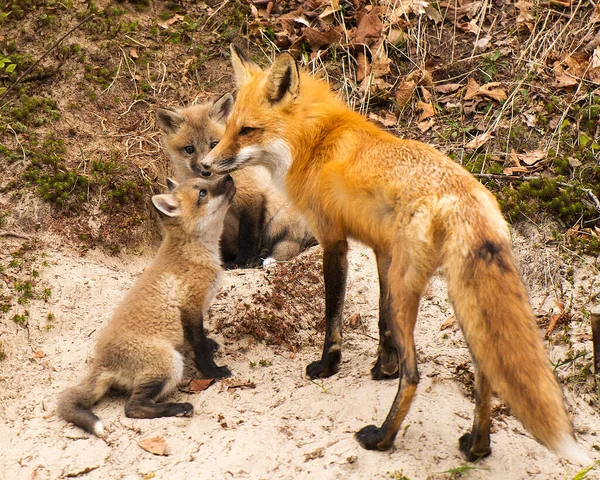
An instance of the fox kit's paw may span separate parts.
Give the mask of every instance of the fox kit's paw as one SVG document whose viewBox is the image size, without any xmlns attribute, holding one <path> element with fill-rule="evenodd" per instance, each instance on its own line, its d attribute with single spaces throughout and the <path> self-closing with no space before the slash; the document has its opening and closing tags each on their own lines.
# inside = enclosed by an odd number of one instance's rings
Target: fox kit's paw
<svg viewBox="0 0 600 480">
<path fill-rule="evenodd" d="M 382 429 L 374 425 L 368 425 L 360 430 L 354 435 L 360 445 L 367 450 L 386 450 L 391 447 L 391 443 L 387 442 L 384 442 L 384 434 Z"/>
<path fill-rule="evenodd" d="M 224 378 L 229 378 L 232 374 L 228 367 L 224 366 L 220 367 L 216 366 L 208 368 L 203 368 L 201 371 L 203 375 L 207 378 L 219 379 Z"/>
<path fill-rule="evenodd" d="M 311 363 L 307 366 L 306 371 L 307 376 L 312 379 L 317 378 L 324 378 L 329 377 L 333 375 L 339 371 L 339 361 L 335 362 L 319 360 Z"/>
<path fill-rule="evenodd" d="M 171 416 L 183 417 L 181 416 L 189 417 L 193 416 L 194 408 L 192 404 L 188 403 L 173 403 L 171 405 L 174 413 Z"/>
<path fill-rule="evenodd" d="M 459 442 L 459 447 L 461 451 L 465 454 L 466 458 L 469 462 L 473 462 L 486 457 L 491 454 L 491 448 L 487 447 L 483 447 L 480 451 L 473 451 L 473 436 L 471 433 L 467 433 L 460 437 Z"/>
</svg>

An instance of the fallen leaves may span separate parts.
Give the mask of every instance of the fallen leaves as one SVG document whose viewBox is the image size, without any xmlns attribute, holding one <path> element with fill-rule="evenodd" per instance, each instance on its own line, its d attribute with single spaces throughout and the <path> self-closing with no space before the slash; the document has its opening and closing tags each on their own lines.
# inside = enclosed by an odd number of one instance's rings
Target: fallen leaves
<svg viewBox="0 0 600 480">
<path fill-rule="evenodd" d="M 206 379 L 192 379 L 188 386 L 188 391 L 192 393 L 198 393 L 207 389 L 214 381 L 211 377 Z"/>
<path fill-rule="evenodd" d="M 484 145 L 486 143 L 491 139 L 495 137 L 494 136 L 492 132 L 486 132 L 484 133 L 476 136 L 469 142 L 465 145 L 466 148 L 473 149 L 477 149 Z"/>
<path fill-rule="evenodd" d="M 138 445 L 144 450 L 155 455 L 166 456 L 167 447 L 167 443 L 163 438 L 159 436 L 151 437 L 139 441 Z"/>
<path fill-rule="evenodd" d="M 465 95 L 464 100 L 472 99 L 478 96 L 484 96 L 492 99 L 501 102 L 507 99 L 507 94 L 502 88 L 495 88 L 501 86 L 501 82 L 491 82 L 481 86 L 472 78 L 469 78 Z"/>
</svg>

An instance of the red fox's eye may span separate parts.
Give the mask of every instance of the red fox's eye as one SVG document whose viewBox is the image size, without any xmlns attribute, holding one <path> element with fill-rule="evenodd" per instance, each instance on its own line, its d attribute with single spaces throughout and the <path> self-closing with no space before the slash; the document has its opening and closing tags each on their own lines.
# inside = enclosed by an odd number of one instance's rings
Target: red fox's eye
<svg viewBox="0 0 600 480">
<path fill-rule="evenodd" d="M 219 142 L 217 141 L 213 141 L 212 143 L 211 141 L 210 148 L 213 149 L 217 146 Z"/>
<path fill-rule="evenodd" d="M 250 133 L 255 130 L 257 129 L 255 128 L 246 126 L 241 129 L 239 134 L 240 136 L 249 134 Z"/>
<path fill-rule="evenodd" d="M 189 146 L 185 146 L 184 149 L 186 153 L 190 154 L 194 153 L 195 149 L 193 145 L 187 145 Z"/>
</svg>

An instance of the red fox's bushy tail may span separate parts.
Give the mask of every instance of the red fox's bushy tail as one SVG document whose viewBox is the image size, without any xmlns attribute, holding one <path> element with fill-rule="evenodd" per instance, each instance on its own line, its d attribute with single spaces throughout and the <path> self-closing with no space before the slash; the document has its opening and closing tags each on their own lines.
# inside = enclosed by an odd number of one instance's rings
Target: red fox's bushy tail
<svg viewBox="0 0 600 480">
<path fill-rule="evenodd" d="M 77 386 L 65 390 L 59 397 L 57 407 L 57 412 L 60 417 L 69 422 L 70 422 L 99 437 L 104 437 L 104 430 L 101 421 L 89 408 L 104 396 L 111 386 L 112 382 L 107 378 L 102 378 L 97 372 L 92 371 L 84 381 Z"/>
<path fill-rule="evenodd" d="M 442 266 L 448 282 L 449 294 L 458 320 L 476 366 L 488 380 L 492 388 L 509 406 L 514 414 L 537 439 L 551 449 L 569 460 L 584 463 L 591 460 L 573 439 L 571 423 L 566 410 L 562 391 L 552 370 L 531 308 L 525 287 L 515 265 L 508 235 L 502 224 L 503 231 L 499 231 L 499 224 L 477 212 L 470 216 L 475 221 L 469 225 L 446 233 Z"/>
</svg>

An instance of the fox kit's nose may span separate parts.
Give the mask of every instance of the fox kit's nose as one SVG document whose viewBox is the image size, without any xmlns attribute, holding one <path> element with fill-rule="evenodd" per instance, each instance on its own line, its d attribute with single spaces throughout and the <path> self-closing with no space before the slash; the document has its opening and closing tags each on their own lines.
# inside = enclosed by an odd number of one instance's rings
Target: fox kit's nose
<svg viewBox="0 0 600 480">
<path fill-rule="evenodd" d="M 201 163 L 201 167 L 205 170 L 210 170 L 210 165 L 206 163 Z"/>
</svg>

